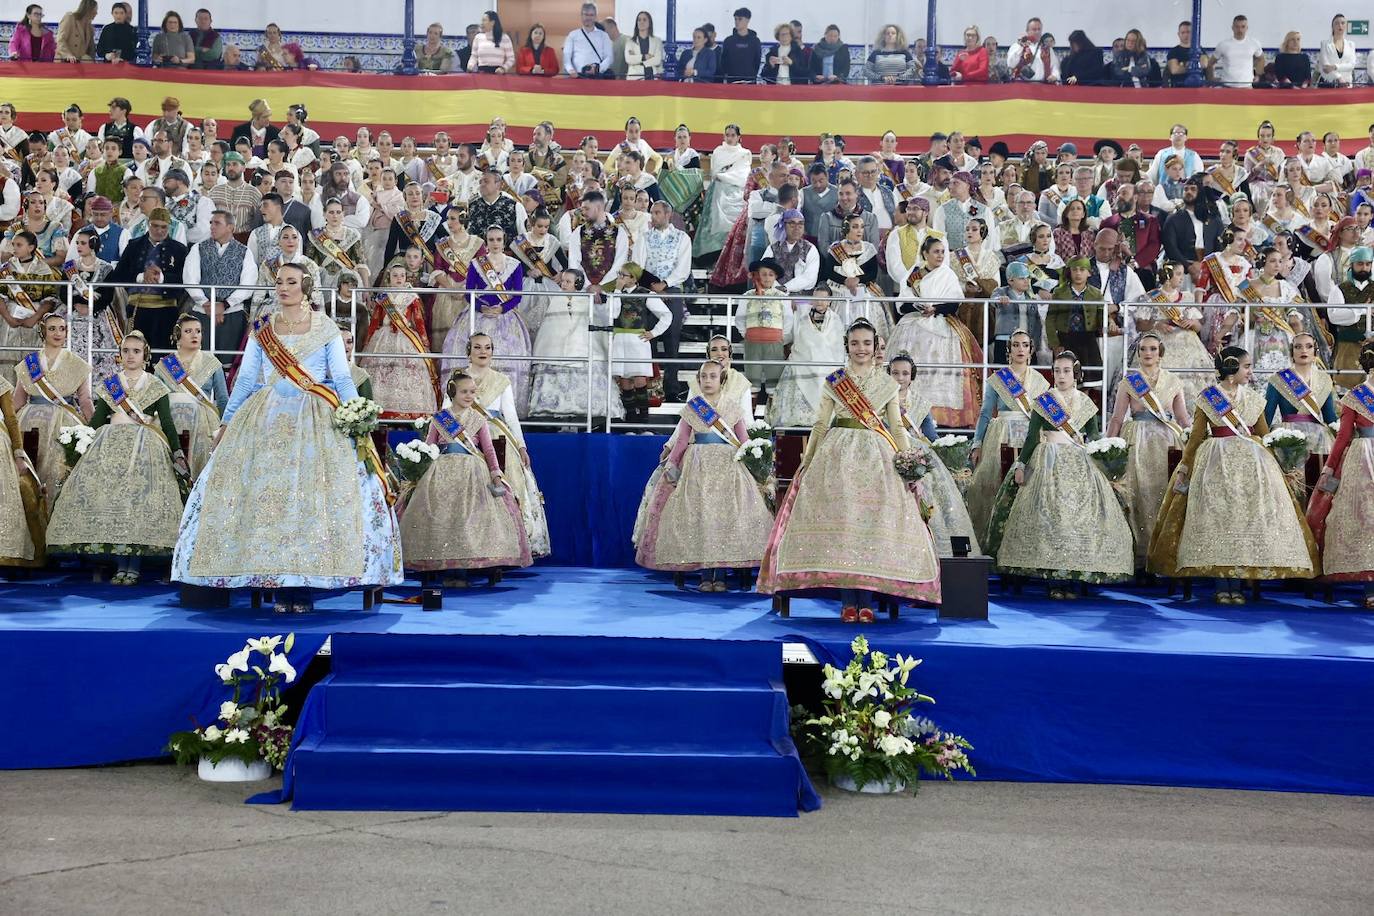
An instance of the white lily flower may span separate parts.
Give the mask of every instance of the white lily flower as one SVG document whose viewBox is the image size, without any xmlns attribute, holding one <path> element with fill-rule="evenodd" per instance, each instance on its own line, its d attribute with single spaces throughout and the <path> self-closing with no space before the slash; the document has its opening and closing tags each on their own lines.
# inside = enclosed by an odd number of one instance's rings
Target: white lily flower
<svg viewBox="0 0 1374 916">
<path fill-rule="evenodd" d="M 270 637 L 265 636 L 257 639 L 248 639 L 247 644 L 248 648 L 265 655 L 271 655 L 282 641 L 283 637 L 279 635 Z"/>
<path fill-rule="evenodd" d="M 286 683 L 293 683 L 296 677 L 296 672 L 287 659 L 285 655 L 273 655 L 270 660 L 269 667 L 269 671 L 284 674 Z"/>
<path fill-rule="evenodd" d="M 226 661 L 227 665 L 231 671 L 238 671 L 247 672 L 248 668 L 248 662 L 251 650 L 246 647 L 230 656 Z"/>
</svg>

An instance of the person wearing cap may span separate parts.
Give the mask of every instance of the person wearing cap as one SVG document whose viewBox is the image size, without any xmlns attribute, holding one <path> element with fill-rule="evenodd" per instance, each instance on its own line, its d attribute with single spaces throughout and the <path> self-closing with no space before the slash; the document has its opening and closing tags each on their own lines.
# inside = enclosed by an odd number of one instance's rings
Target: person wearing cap
<svg viewBox="0 0 1374 916">
<path fill-rule="evenodd" d="M 185 149 L 186 135 L 191 125 L 182 115 L 179 98 L 168 96 L 162 100 L 160 117 L 150 122 L 145 131 L 145 136 L 154 138 L 154 150 L 156 154 L 156 135 L 160 130 L 165 131 L 170 142 L 169 151 L 181 152 Z M 160 159 L 166 157 L 162 154 L 158 153 Z"/>
<path fill-rule="evenodd" d="M 108 102 L 109 121 L 100 127 L 98 138 L 103 142 L 108 138 L 118 140 L 121 145 L 120 157 L 124 159 L 133 159 L 133 141 L 146 139 L 143 130 L 128 119 L 133 106 L 127 98 L 115 97 Z"/>
<path fill-rule="evenodd" d="M 1020 164 L 1018 182 L 1022 187 L 1038 196 L 1044 189 L 1049 187 L 1055 180 L 1056 168 L 1048 162 L 1048 144 L 1043 140 L 1036 140 L 1028 148 Z"/>
<path fill-rule="evenodd" d="M 238 152 L 226 152 L 223 157 L 225 181 L 211 190 L 210 195 L 216 208 L 223 209 L 233 214 L 235 235 L 245 237 L 261 222 L 260 209 L 262 197 L 261 192 L 244 180 L 245 161 Z"/>
<path fill-rule="evenodd" d="M 1333 362 L 1335 381 L 1345 387 L 1350 387 L 1362 381 L 1358 376 L 1362 371 L 1360 360 L 1361 345 L 1366 335 L 1369 320 L 1374 311 L 1374 283 L 1371 279 L 1371 272 L 1374 268 L 1374 250 L 1364 244 L 1353 250 L 1348 258 L 1347 277 L 1333 289 L 1328 299 L 1327 317 L 1334 329 L 1336 341 Z"/>
<path fill-rule="evenodd" d="M 756 81 L 761 65 L 762 46 L 759 37 L 749 26 L 753 13 L 746 7 L 739 7 L 733 15 L 735 29 L 720 44 L 722 51 L 720 73 L 725 83 L 751 83 Z"/>
<path fill-rule="evenodd" d="M 1180 156 L 1183 161 L 1183 178 L 1188 178 L 1203 171 L 1203 164 L 1200 156 L 1195 152 L 1187 148 L 1188 130 L 1186 126 L 1180 123 L 1172 125 L 1170 133 L 1170 145 L 1159 151 L 1154 157 L 1147 171 L 1148 176 L 1157 186 L 1163 179 L 1165 162 L 1171 156 Z"/>
<path fill-rule="evenodd" d="M 120 258 L 120 240 L 124 231 L 122 227 L 113 221 L 114 204 L 110 199 L 102 195 L 97 195 L 89 199 L 87 207 L 90 218 L 89 227 L 94 228 L 98 235 L 97 255 L 103 260 L 113 264 Z"/>
<path fill-rule="evenodd" d="M 820 255 L 815 246 L 805 239 L 805 218 L 800 210 L 794 208 L 783 211 L 773 231 L 773 240 L 764 253 L 764 258 L 775 260 L 782 267 L 777 280 L 786 292 L 793 295 L 804 294 L 815 288 L 819 277 Z"/>
<path fill-rule="evenodd" d="M 613 329 L 610 351 L 612 362 L 611 373 L 618 380 L 627 423 L 644 424 L 648 422 L 649 400 L 647 385 L 653 371 L 651 341 L 667 332 L 672 323 L 672 313 L 659 296 L 653 294 L 648 285 L 660 280 L 634 261 L 627 261 L 619 268 L 607 302 Z"/>
<path fill-rule="evenodd" d="M 1117 141 L 1107 138 L 1097 140 L 1094 145 L 1093 184 L 1095 188 L 1099 188 L 1106 182 L 1115 178 L 1117 173 L 1116 163 L 1123 159 L 1124 151 L 1122 147 Z M 1110 201 L 1110 195 L 1103 198 Z"/>
<path fill-rule="evenodd" d="M 933 210 L 931 223 L 933 229 L 951 239 L 955 248 L 962 247 L 967 223 L 972 219 L 981 219 L 990 228 L 994 223 L 993 215 L 987 205 L 973 198 L 972 193 L 977 186 L 977 180 L 968 172 L 960 171 L 953 174 L 949 183 L 950 198 Z M 994 247 L 1000 247 L 1000 237 L 994 237 L 993 242 Z M 940 166 L 937 161 L 937 173 Z"/>
<path fill-rule="evenodd" d="M 139 238 L 147 233 L 155 212 L 165 213 L 169 228 L 170 238 L 187 245 L 187 226 L 172 217 L 167 206 L 167 193 L 161 188 L 148 186 L 142 189 L 138 198 L 139 216 L 128 226 L 121 240 L 121 244 L 125 249 L 131 241 Z"/>
<path fill-rule="evenodd" d="M 1347 216 L 1339 220 L 1330 236 L 1329 247 L 1314 261 L 1311 275 L 1317 294 L 1316 302 L 1330 302 L 1337 287 L 1348 279 L 1349 269 L 1353 253 L 1360 244 L 1360 231 L 1356 218 Z"/>
<path fill-rule="evenodd" d="M 209 238 L 209 221 L 213 206 L 212 202 L 190 187 L 190 178 L 182 169 L 172 169 L 163 175 L 163 189 L 167 195 L 166 205 L 174 220 L 185 228 L 185 241 L 190 246 Z"/>
<path fill-rule="evenodd" d="M 1034 347 L 1042 337 L 1042 320 L 1039 304 L 1039 297 L 1034 289 L 1030 267 L 1025 262 L 1015 261 L 1007 265 L 1006 272 L 1007 282 L 993 291 L 989 297 L 997 301 L 991 335 L 993 344 L 992 353 L 992 362 L 999 365 L 1007 363 L 1009 341 L 1013 331 L 1024 330 L 1029 333 Z"/>
<path fill-rule="evenodd" d="M 1067 260 L 1065 273 L 1053 294 L 1054 303 L 1050 305 L 1045 320 L 1046 339 L 1054 354 L 1067 347 L 1079 355 L 1084 365 L 1101 366 L 1100 340 L 1104 317 L 1104 294 L 1090 284 L 1089 279 L 1094 272 L 1091 261 L 1086 256 Z"/>
<path fill-rule="evenodd" d="M 782 362 L 785 358 L 784 341 L 792 332 L 793 318 L 791 304 L 783 299 L 788 294 L 778 283 L 784 267 L 775 259 L 765 257 L 748 265 L 754 284 L 737 308 L 734 324 L 744 339 L 745 374 L 754 388 L 765 396 L 776 388 L 783 369 Z M 760 365 L 759 360 L 774 361 L 774 365 Z"/>
</svg>

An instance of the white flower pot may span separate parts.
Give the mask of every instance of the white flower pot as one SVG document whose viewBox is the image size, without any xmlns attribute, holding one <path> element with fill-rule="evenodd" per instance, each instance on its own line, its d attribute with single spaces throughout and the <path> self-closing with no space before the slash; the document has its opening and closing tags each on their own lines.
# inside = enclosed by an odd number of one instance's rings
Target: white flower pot
<svg viewBox="0 0 1374 916">
<path fill-rule="evenodd" d="M 259 759 L 248 765 L 237 758 L 229 758 L 213 764 L 207 757 L 200 757 L 198 765 L 198 775 L 201 780 L 212 782 L 253 782 L 268 779 L 272 774 L 272 769 L 266 761 Z"/>
<path fill-rule="evenodd" d="M 905 792 L 908 784 L 902 781 L 895 781 L 867 782 L 860 790 L 853 778 L 844 773 L 831 777 L 831 784 L 841 790 L 866 794 L 895 794 Z"/>
</svg>

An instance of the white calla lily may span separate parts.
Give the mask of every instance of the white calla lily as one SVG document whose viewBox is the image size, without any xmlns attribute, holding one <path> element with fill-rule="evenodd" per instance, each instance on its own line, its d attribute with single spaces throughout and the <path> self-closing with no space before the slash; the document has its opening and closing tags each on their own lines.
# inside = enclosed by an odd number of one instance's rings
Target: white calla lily
<svg viewBox="0 0 1374 916">
<path fill-rule="evenodd" d="M 284 674 L 286 684 L 293 683 L 296 677 L 296 672 L 287 659 L 285 655 L 273 655 L 270 660 L 269 671 Z"/>
</svg>

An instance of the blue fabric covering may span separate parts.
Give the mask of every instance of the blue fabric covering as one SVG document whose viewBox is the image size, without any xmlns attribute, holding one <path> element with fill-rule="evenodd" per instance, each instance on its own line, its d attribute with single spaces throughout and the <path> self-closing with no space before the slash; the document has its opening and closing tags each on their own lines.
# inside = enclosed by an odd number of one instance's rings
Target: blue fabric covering
<svg viewBox="0 0 1374 916">
<path fill-rule="evenodd" d="M 509 575 L 499 588 L 449 592 L 439 613 L 393 604 L 363 615 L 357 596 L 322 597 L 313 616 L 284 618 L 249 608 L 242 594 L 228 610 L 187 611 L 167 587 L 110 588 L 76 580 L 0 585 L 0 727 L 24 740 L 0 743 L 0 768 L 73 766 L 157 756 L 171 731 L 210 721 L 223 698 L 211 670 L 248 637 L 296 631 L 292 662 L 300 671 L 329 633 L 453 634 L 648 637 L 713 640 L 806 641 L 821 660 L 844 660 L 851 636 L 864 631 L 874 647 L 924 658 L 915 681 L 939 701 L 930 715 L 975 743 L 974 761 L 982 778 L 1051 781 L 1061 780 L 1297 790 L 1374 795 L 1374 703 L 1374 616 L 1272 590 L 1266 603 L 1239 608 L 1166 600 L 1160 592 L 1109 590 L 1092 599 L 1059 604 L 1036 597 L 994 599 L 989 621 L 938 621 L 930 610 L 905 609 L 901 620 L 860 628 L 840 623 L 833 605 L 795 599 L 790 620 L 771 615 L 766 597 L 734 593 L 706 595 L 675 590 L 669 578 L 645 572 L 540 567 Z"/>
</svg>

